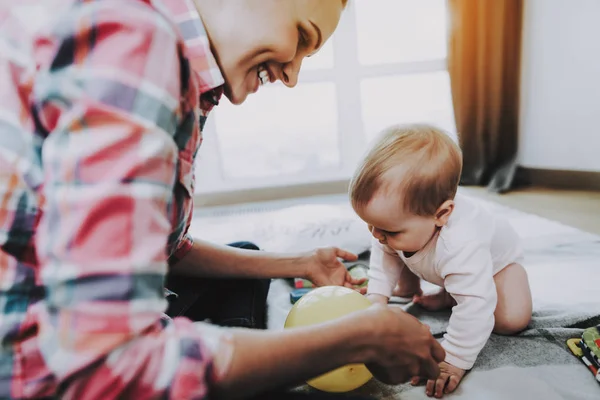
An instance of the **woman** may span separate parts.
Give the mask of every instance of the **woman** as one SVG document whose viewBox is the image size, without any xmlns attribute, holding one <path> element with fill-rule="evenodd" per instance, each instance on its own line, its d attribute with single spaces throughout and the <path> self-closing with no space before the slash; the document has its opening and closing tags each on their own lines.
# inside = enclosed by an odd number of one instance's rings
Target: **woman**
<svg viewBox="0 0 600 400">
<path fill-rule="evenodd" d="M 267 288 L 264 278 L 302 276 L 320 285 L 330 284 L 351 286 L 355 283 L 338 260 L 356 257 L 335 247 L 298 255 L 278 255 L 193 241 L 188 235 L 194 189 L 193 164 L 205 118 L 223 93 L 236 105 L 269 80 L 295 86 L 303 58 L 317 52 L 335 29 L 344 5 L 342 0 L 115 0 L 93 1 L 59 0 L 25 1 L 0 4 L 0 294 L 1 314 L 0 397 L 9 398 L 56 396 L 63 398 L 246 398 L 297 383 L 345 363 L 364 362 L 382 382 L 400 383 L 412 376 L 435 377 L 444 353 L 425 327 L 409 315 L 378 306 L 323 325 L 280 332 L 218 327 L 184 318 L 162 318 L 170 297 L 169 314 L 204 319 L 211 311 L 234 310 L 232 319 L 217 315 L 223 325 L 260 326 L 260 320 L 236 320 L 237 306 L 251 297 L 263 303 Z M 235 292 L 208 301 L 203 295 L 213 285 L 201 277 L 215 279 Z M 234 290 L 245 286 L 229 279 L 259 279 L 246 294 Z M 230 308 L 218 304 L 238 294 L 245 300 Z M 263 398 L 284 398 L 284 394 L 262 394 Z M 168 271 L 168 291 L 162 289 Z"/>
</svg>

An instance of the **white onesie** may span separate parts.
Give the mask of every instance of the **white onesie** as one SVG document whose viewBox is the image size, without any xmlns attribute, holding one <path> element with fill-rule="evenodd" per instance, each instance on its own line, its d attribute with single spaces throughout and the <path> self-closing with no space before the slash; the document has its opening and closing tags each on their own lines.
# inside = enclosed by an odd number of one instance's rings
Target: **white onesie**
<svg viewBox="0 0 600 400">
<path fill-rule="evenodd" d="M 368 292 L 390 297 L 404 267 L 408 267 L 415 275 L 426 281 L 444 288 L 456 301 L 442 345 L 447 353 L 446 362 L 465 370 L 472 368 L 477 356 L 487 341 L 494 327 L 494 313 L 498 297 L 493 276 L 512 263 L 521 263 L 522 251 L 519 237 L 508 222 L 493 215 L 484 208 L 463 195 L 458 194 L 455 199 L 455 207 L 447 223 L 424 248 L 408 258 L 400 251 L 396 251 L 374 239 L 371 252 Z"/>
</svg>

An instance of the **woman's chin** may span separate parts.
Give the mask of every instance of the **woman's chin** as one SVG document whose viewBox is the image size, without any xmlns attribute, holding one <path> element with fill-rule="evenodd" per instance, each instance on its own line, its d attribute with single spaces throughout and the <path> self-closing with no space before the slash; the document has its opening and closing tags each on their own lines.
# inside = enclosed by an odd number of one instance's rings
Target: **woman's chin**
<svg viewBox="0 0 600 400">
<path fill-rule="evenodd" d="M 232 90 L 230 86 L 229 85 L 225 85 L 224 90 L 224 95 L 228 98 L 231 103 L 235 105 L 239 105 L 243 103 L 246 99 L 249 93 L 245 90 L 235 90 L 237 91 Z"/>
</svg>

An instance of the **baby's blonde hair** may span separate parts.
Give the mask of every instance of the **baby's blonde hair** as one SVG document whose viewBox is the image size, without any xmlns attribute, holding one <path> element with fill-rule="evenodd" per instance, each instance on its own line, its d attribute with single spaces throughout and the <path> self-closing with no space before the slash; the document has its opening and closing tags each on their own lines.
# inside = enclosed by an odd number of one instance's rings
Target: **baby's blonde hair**
<svg viewBox="0 0 600 400">
<path fill-rule="evenodd" d="M 384 176 L 392 167 L 403 166 L 405 174 L 402 182 L 385 182 L 385 188 L 391 191 L 402 191 L 405 209 L 409 213 L 422 216 L 433 216 L 443 202 L 455 198 L 462 169 L 462 153 L 457 144 L 443 131 L 433 126 L 424 124 L 413 124 L 411 125 L 398 125 L 387 128 L 373 146 L 357 169 L 350 183 L 349 191 L 350 199 L 354 208 L 359 209 L 367 205 L 384 184 Z"/>
</svg>

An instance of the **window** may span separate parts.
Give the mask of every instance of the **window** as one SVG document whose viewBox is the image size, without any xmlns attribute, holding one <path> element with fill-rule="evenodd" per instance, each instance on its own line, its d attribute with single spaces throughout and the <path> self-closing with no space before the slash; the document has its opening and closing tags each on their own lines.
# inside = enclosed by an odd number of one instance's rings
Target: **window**
<svg viewBox="0 0 600 400">
<path fill-rule="evenodd" d="M 357 39 L 359 60 L 362 65 L 373 65 L 407 63 L 425 61 L 440 60 L 446 58 L 446 0 L 427 0 L 423 1 L 407 0 L 379 0 L 371 1 L 359 0 L 356 4 L 356 19 Z"/>
<path fill-rule="evenodd" d="M 449 129 L 454 125 L 454 118 L 452 113 L 449 78 L 447 72 L 443 71 L 408 74 L 400 74 L 364 79 L 361 83 L 362 117 L 364 124 L 364 131 L 367 140 L 371 140 L 386 126 L 403 122 L 418 121 L 431 123 Z"/>
<path fill-rule="evenodd" d="M 264 87 L 246 100 L 243 106 L 233 106 L 229 103 L 222 105 L 222 109 L 215 115 L 222 169 L 225 179 L 243 178 L 247 179 L 315 172 L 325 169 L 338 168 L 341 156 L 339 152 L 335 85 L 330 82 L 299 84 L 293 91 L 281 84 Z M 277 111 L 274 116 L 269 110 Z"/>
<path fill-rule="evenodd" d="M 199 154 L 197 175 L 199 191 L 206 193 L 348 179 L 367 144 L 382 128 L 396 123 L 431 122 L 454 134 L 455 129 L 446 63 L 447 33 L 446 0 L 352 0 L 344 13 L 337 31 L 319 53 L 304 62 L 298 86 L 291 90 L 280 84 L 273 84 L 262 88 L 241 106 L 232 106 L 226 99 L 212 112 L 205 129 L 204 147 Z"/>
</svg>

